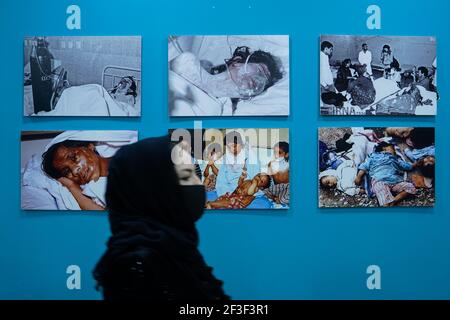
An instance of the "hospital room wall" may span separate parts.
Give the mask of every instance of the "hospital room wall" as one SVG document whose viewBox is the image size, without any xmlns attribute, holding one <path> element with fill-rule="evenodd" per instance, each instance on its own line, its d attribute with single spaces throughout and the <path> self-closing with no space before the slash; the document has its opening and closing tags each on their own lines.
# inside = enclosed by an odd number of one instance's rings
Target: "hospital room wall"
<svg viewBox="0 0 450 320">
<path fill-rule="evenodd" d="M 62 66 L 68 71 L 68 79 L 71 85 L 96 84 L 101 84 L 103 68 L 108 65 L 134 68 L 141 69 L 141 46 L 140 37 L 82 37 L 74 36 L 72 37 L 59 36 L 55 37 L 48 37 L 49 49 L 56 60 L 60 60 Z M 24 46 L 24 65 L 28 63 L 31 50 L 31 41 L 25 41 Z"/>
<path fill-rule="evenodd" d="M 359 52 L 361 51 L 363 43 L 367 43 L 372 55 L 373 63 L 379 64 L 382 47 L 386 44 L 390 46 L 394 53 L 394 56 L 399 60 L 400 64 L 431 67 L 433 61 L 436 56 L 436 41 L 431 41 L 431 37 L 393 37 L 351 36 L 322 36 L 321 41 L 327 40 L 334 44 L 333 57 L 332 55 L 331 62 L 338 60 L 339 62 L 349 57 L 353 62 L 357 61 Z"/>
</svg>

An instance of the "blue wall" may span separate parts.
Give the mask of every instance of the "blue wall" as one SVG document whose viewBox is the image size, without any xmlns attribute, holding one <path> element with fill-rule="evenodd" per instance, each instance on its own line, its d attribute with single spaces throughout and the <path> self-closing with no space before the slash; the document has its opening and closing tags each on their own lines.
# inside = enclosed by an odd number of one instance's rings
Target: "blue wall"
<svg viewBox="0 0 450 320">
<path fill-rule="evenodd" d="M 164 134 L 168 127 L 193 127 L 192 119 L 169 120 L 167 113 L 167 36 L 171 34 L 289 34 L 291 43 L 291 116 L 287 118 L 206 119 L 203 127 L 289 127 L 292 146 L 292 207 L 289 211 L 235 212 L 208 213 L 200 222 L 201 250 L 220 278 L 224 280 L 226 291 L 235 298 L 276 299 L 355 298 L 359 299 L 434 298 L 450 298 L 450 196 L 448 164 L 450 128 L 447 123 L 450 113 L 448 97 L 450 33 L 446 19 L 449 6 L 446 1 L 367 1 L 363 0 L 341 1 L 326 0 L 309 2 L 291 1 L 242 0 L 140 1 L 1 1 L 0 12 L 2 79 L 3 91 L 0 110 L 1 150 L 0 164 L 1 169 L 0 280 L 0 298 L 37 299 L 97 299 L 101 296 L 95 291 L 91 271 L 104 249 L 109 232 L 106 215 L 98 213 L 22 212 L 20 206 L 19 176 L 20 172 L 19 144 L 20 130 L 105 129 L 138 129 L 141 138 Z M 435 35 L 438 40 L 440 105 L 437 118 L 323 118 L 318 115 L 318 41 L 321 34 Z M 23 37 L 27 35 L 143 35 L 143 115 L 141 119 L 22 118 Z M 317 208 L 317 174 L 316 143 L 318 126 L 356 126 L 429 125 L 437 127 L 437 166 L 436 208 L 355 209 L 321 210 Z M 65 24 L 67 6 L 74 2 L 82 8 L 82 31 L 67 31 Z M 374 2 L 382 7 L 382 31 L 371 31 L 366 28 L 366 7 Z M 82 290 L 69 291 L 66 287 L 66 266 L 77 263 L 82 269 Z M 376 264 L 382 268 L 382 291 L 369 291 L 366 287 L 366 266 Z"/>
</svg>

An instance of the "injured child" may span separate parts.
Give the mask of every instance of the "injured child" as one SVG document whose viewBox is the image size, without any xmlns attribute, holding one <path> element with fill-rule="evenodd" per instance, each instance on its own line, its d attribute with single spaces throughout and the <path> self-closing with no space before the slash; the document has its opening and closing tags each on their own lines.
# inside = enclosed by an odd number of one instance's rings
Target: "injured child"
<svg viewBox="0 0 450 320">
<path fill-rule="evenodd" d="M 412 163 L 406 162 L 398 157 L 394 145 L 386 142 L 380 142 L 375 148 L 374 152 L 367 158 L 365 162 L 359 165 L 359 170 L 354 182 L 358 186 L 362 184 L 363 178 L 367 173 L 370 176 L 372 189 L 376 196 L 380 206 L 393 206 L 397 205 L 403 200 L 410 196 L 415 195 L 417 191 L 413 183 L 404 180 L 404 171 L 410 171 L 423 165 L 423 160 Z"/>
<path fill-rule="evenodd" d="M 227 193 L 221 196 L 216 200 L 207 202 L 205 207 L 208 209 L 240 209 L 245 208 L 255 199 L 255 195 L 258 191 L 262 191 L 268 188 L 271 184 L 271 178 L 268 174 L 262 173 L 257 174 L 253 179 L 247 179 L 247 173 L 244 169 L 239 179 L 237 188 L 231 193 Z"/>
<path fill-rule="evenodd" d="M 82 210 L 104 210 L 105 205 L 104 192 L 103 188 L 97 192 L 95 186 L 97 182 L 106 182 L 110 158 L 101 157 L 95 150 L 95 145 L 93 142 L 83 141 L 65 140 L 51 146 L 42 156 L 42 169 L 48 176 L 58 181 L 69 190 Z"/>
</svg>

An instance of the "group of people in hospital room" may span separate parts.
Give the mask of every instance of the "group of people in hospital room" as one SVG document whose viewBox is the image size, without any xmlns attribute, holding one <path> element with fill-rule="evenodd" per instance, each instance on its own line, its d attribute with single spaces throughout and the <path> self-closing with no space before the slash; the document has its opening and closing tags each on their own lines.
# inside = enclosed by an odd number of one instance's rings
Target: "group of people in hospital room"
<svg viewBox="0 0 450 320">
<path fill-rule="evenodd" d="M 358 56 L 357 61 L 353 61 L 349 58 L 344 59 L 340 64 L 335 77 L 333 74 L 329 59 L 333 56 L 334 46 L 330 41 L 323 41 L 321 45 L 320 58 L 320 87 L 321 99 L 323 103 L 343 108 L 344 102 L 349 101 L 351 105 L 358 106 L 368 114 L 399 113 L 397 114 L 407 113 L 420 103 L 424 105 L 431 104 L 431 101 L 420 101 L 420 91 L 416 86 L 420 86 L 429 91 L 437 92 L 436 81 L 436 57 L 431 63 L 430 69 L 425 66 L 414 67 L 409 70 L 402 70 L 399 60 L 394 54 L 393 48 L 387 44 L 383 45 L 378 61 L 374 59 L 367 43 L 362 43 Z M 397 95 L 403 98 L 380 101 L 376 101 L 376 90 L 373 82 L 378 78 L 382 78 L 394 83 L 399 91 Z M 380 70 L 381 76 L 374 76 L 374 65 Z"/>
<path fill-rule="evenodd" d="M 256 152 L 245 147 L 241 134 L 235 131 L 226 134 L 224 139 L 225 152 L 222 156 L 220 144 L 211 144 L 206 149 L 207 163 L 203 171 L 204 183 L 209 200 L 206 204 L 207 209 L 222 209 L 231 208 L 235 209 L 248 208 L 270 208 L 274 206 L 289 206 L 289 143 L 285 141 L 277 142 L 273 147 L 273 157 L 267 165 L 267 170 L 263 171 Z"/>
</svg>

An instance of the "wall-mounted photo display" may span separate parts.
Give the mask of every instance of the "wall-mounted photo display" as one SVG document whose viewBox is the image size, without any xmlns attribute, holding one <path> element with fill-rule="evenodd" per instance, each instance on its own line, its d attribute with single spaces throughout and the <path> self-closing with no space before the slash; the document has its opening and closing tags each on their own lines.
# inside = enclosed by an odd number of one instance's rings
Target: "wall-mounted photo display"
<svg viewBox="0 0 450 320">
<path fill-rule="evenodd" d="M 24 116 L 105 116 L 136 117 L 141 115 L 141 36 L 56 36 L 40 37 L 24 37 L 24 95 L 23 100 Z"/>
<path fill-rule="evenodd" d="M 185 165 L 195 165 L 199 177 L 206 188 L 207 196 L 206 209 L 289 209 L 290 190 L 289 159 L 289 129 L 256 129 L 252 128 L 240 129 L 214 129 L 173 129 L 169 131 L 174 148 L 172 150 L 172 161 L 179 166 L 180 158 Z M 185 157 L 175 156 L 183 153 Z"/>
<path fill-rule="evenodd" d="M 105 210 L 105 194 L 108 169 L 110 160 L 120 147 L 137 141 L 137 131 L 22 131 L 21 136 L 21 209 L 26 210 Z"/>
<path fill-rule="evenodd" d="M 319 193 L 319 207 L 378 207 L 409 206 L 413 207 L 434 206 L 435 200 L 435 129 L 431 127 L 389 127 L 385 128 L 369 127 L 334 128 L 319 128 L 319 173 L 318 177 Z"/>
<path fill-rule="evenodd" d="M 423 36 L 369 36 L 347 35 L 321 35 L 320 40 L 320 115 L 340 115 L 344 116 L 357 115 L 371 116 L 380 115 L 400 116 L 404 115 L 413 116 L 434 116 L 437 112 L 438 89 L 437 85 L 436 42 L 435 37 Z"/>
<path fill-rule="evenodd" d="M 224 36 L 169 36 L 168 40 L 169 82 L 169 114 L 174 117 L 193 116 L 289 116 L 289 37 L 285 35 L 237 35 L 226 35 Z"/>
</svg>

